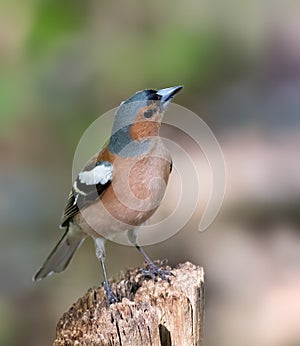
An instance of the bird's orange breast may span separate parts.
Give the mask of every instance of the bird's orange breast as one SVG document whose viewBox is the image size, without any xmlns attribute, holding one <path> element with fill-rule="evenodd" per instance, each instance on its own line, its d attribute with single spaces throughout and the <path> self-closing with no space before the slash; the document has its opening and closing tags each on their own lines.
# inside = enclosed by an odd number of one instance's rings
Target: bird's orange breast
<svg viewBox="0 0 300 346">
<path fill-rule="evenodd" d="M 114 168 L 112 183 L 101 197 L 101 201 L 106 210 L 115 218 L 120 221 L 135 226 L 140 225 L 148 219 L 155 211 L 159 205 L 164 195 L 170 171 L 170 160 L 167 155 L 161 155 L 154 153 L 143 156 L 126 158 L 113 156 L 108 152 L 104 152 L 101 159 L 109 159 L 110 162 L 113 162 Z"/>
</svg>

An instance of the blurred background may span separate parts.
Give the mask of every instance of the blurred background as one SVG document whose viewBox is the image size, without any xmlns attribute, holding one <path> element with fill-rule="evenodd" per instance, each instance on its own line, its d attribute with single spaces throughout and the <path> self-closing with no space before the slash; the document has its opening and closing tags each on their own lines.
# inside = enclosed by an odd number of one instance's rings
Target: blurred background
<svg viewBox="0 0 300 346">
<path fill-rule="evenodd" d="M 300 6 L 290 1 L 254 1 L 242 2 L 235 0 L 220 2 L 188 0 L 184 2 L 176 0 L 143 2 L 135 0 L 125 2 L 109 1 L 49 0 L 5 1 L 0 1 L 0 214 L 1 225 L 0 258 L 0 344 L 8 346 L 19 345 L 41 346 L 52 344 L 58 319 L 89 287 L 98 286 L 103 279 L 91 239 L 87 241 L 64 273 L 33 285 L 31 278 L 62 234 L 58 224 L 71 184 L 73 154 L 80 137 L 93 120 L 138 90 L 151 87 L 158 88 L 181 84 L 186 87 L 175 101 L 200 115 L 212 129 L 221 145 L 227 166 L 227 189 L 222 209 L 213 225 L 204 233 L 197 232 L 201 208 L 197 208 L 195 215 L 183 230 L 167 241 L 146 248 L 151 258 L 168 258 L 171 265 L 188 260 L 206 268 L 206 346 L 222 345 L 291 346 L 300 345 L 300 85 Z M 126 268 L 143 264 L 143 260 L 133 248 L 111 243 L 107 245 L 107 265 L 110 276 L 115 276 Z"/>
</svg>

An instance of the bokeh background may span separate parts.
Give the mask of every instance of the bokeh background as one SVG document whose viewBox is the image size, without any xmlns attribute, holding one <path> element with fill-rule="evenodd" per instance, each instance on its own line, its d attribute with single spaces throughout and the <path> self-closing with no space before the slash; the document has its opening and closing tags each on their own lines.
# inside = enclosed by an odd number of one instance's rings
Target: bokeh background
<svg viewBox="0 0 300 346">
<path fill-rule="evenodd" d="M 5 346 L 24 345 L 36 346 L 49 345 L 54 338 L 56 324 L 62 313 L 90 287 L 97 286 L 103 280 L 100 268 L 95 257 L 92 241 L 87 241 L 64 273 L 35 284 L 30 281 L 32 276 L 61 235 L 58 225 L 71 184 L 71 170 L 74 151 L 83 132 L 100 114 L 114 107 L 137 90 L 151 87 L 160 88 L 180 84 L 186 87 L 175 101 L 200 115 L 213 130 L 221 145 L 227 166 L 227 189 L 223 207 L 215 223 L 204 234 L 197 231 L 201 207 L 183 230 L 169 240 L 146 249 L 152 258 L 168 258 L 171 265 L 188 260 L 205 267 L 206 276 L 206 314 L 205 337 L 207 345 L 222 345 L 291 346 L 300 345 L 300 132 L 300 9 L 296 2 L 286 1 L 177 1 L 111 1 L 49 0 L 5 1 L 0 1 L 0 218 L 1 222 L 0 261 L 0 344 Z M 116 275 L 127 267 L 141 265 L 143 260 L 133 248 L 111 243 L 107 246 L 107 264 L 110 275 Z"/>
</svg>

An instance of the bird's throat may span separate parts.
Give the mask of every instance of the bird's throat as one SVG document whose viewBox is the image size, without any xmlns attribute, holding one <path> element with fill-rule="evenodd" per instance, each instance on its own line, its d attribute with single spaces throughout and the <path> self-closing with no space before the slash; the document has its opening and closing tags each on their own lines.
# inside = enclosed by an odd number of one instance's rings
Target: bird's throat
<svg viewBox="0 0 300 346">
<path fill-rule="evenodd" d="M 109 146 L 109 151 L 113 154 L 123 157 L 132 157 L 144 155 L 148 153 L 151 145 L 151 140 L 149 139 L 137 140 L 133 140 L 129 132 L 130 126 L 127 126 L 123 128 L 112 134 L 110 139 Z"/>
</svg>

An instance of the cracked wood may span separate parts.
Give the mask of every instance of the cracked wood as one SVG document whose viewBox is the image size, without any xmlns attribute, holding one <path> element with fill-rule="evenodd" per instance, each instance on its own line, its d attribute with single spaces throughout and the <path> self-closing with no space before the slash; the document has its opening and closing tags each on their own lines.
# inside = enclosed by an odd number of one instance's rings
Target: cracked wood
<svg viewBox="0 0 300 346">
<path fill-rule="evenodd" d="M 187 262 L 171 270 L 175 276 L 170 278 L 171 284 L 158 278 L 157 282 L 143 278 L 139 268 L 129 270 L 116 282 L 112 282 L 112 287 L 120 302 L 107 307 L 103 287 L 96 289 L 91 289 L 70 308 L 61 318 L 57 326 L 56 338 L 52 346 L 73 345 L 91 345 L 148 346 L 177 346 L 198 346 L 203 344 L 204 293 L 204 274 L 202 268 Z"/>
</svg>

